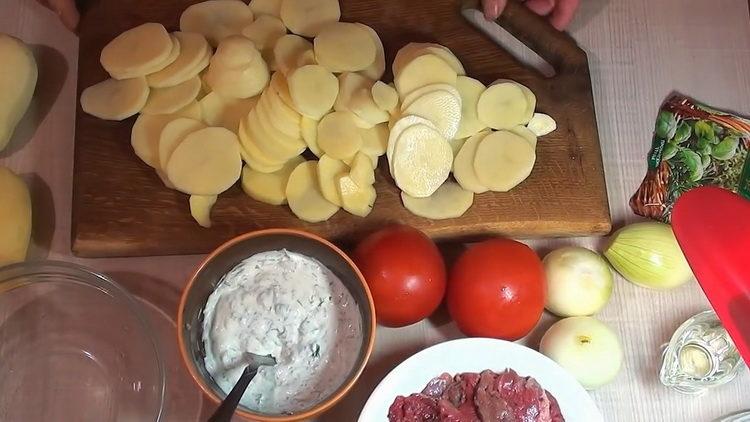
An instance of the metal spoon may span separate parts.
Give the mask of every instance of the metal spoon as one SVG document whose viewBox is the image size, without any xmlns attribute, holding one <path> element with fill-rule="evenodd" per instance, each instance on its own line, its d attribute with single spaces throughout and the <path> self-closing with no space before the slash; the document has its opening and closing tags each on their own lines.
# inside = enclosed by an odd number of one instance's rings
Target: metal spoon
<svg viewBox="0 0 750 422">
<path fill-rule="evenodd" d="M 260 366 L 275 366 L 276 360 L 270 355 L 263 356 L 251 353 L 247 353 L 248 364 L 243 371 L 240 377 L 235 385 L 214 413 L 208 420 L 208 422 L 230 422 L 241 399 L 249 384 L 257 373 Z"/>
</svg>

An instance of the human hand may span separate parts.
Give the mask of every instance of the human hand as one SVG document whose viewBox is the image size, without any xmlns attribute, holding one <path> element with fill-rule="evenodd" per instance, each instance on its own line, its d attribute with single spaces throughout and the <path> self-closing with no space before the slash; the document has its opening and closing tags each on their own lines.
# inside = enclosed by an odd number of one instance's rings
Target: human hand
<svg viewBox="0 0 750 422">
<path fill-rule="evenodd" d="M 576 10 L 579 5 L 579 0 L 522 0 L 527 7 L 541 16 L 546 16 L 554 27 L 559 30 L 564 30 L 568 25 L 572 19 Z M 498 18 L 504 9 L 508 0 L 482 0 L 485 17 L 489 20 L 494 20 Z"/>
<path fill-rule="evenodd" d="M 76 6 L 75 0 L 37 0 L 38 2 L 54 12 L 58 15 L 61 21 L 66 27 L 72 31 L 74 31 L 78 24 L 80 17 L 78 10 Z"/>
</svg>

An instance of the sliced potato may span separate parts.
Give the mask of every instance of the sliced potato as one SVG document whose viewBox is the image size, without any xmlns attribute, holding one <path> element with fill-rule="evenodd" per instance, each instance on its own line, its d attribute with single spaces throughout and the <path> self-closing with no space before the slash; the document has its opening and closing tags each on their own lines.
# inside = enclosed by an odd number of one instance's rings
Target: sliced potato
<svg viewBox="0 0 750 422">
<path fill-rule="evenodd" d="M 454 139 L 448 140 L 449 145 L 450 145 L 453 152 L 454 158 L 454 159 L 462 148 L 468 138 L 458 138 Z"/>
<path fill-rule="evenodd" d="M 296 120 L 290 119 L 283 115 L 278 114 L 272 104 L 272 100 L 270 99 L 271 91 L 272 90 L 266 89 L 261 96 L 256 108 L 262 109 L 262 114 L 267 117 L 268 123 L 276 129 L 285 135 L 292 138 L 297 139 L 301 139 L 301 124 L 298 116 L 296 116 Z"/>
<path fill-rule="evenodd" d="M 433 122 L 438 131 L 440 132 L 444 139 L 453 139 L 457 132 L 461 119 L 461 99 L 447 91 L 438 90 L 430 92 L 416 99 L 410 104 L 402 112 L 407 115 L 413 115 L 422 117 Z"/>
<path fill-rule="evenodd" d="M 268 135 L 269 139 L 272 139 L 290 152 L 293 156 L 301 154 L 307 147 L 301 136 L 299 129 L 297 131 L 299 135 L 297 136 L 290 136 L 281 131 L 273 124 L 271 115 L 267 108 L 268 107 L 257 107 L 254 111 L 258 119 L 262 133 Z"/>
<path fill-rule="evenodd" d="M 502 82 L 489 87 L 480 95 L 477 105 L 477 115 L 481 123 L 493 129 L 508 129 L 525 123 L 527 112 L 529 105 L 526 95 L 519 85 L 512 82 Z"/>
<path fill-rule="evenodd" d="M 354 157 L 351 166 L 350 176 L 358 185 L 363 186 L 371 185 L 375 183 L 374 166 L 369 156 L 363 152 L 358 152 Z"/>
<path fill-rule="evenodd" d="M 123 32 L 107 44 L 101 51 L 100 60 L 103 67 L 113 78 L 124 79 L 144 76 L 149 73 L 160 70 L 159 65 L 165 67 L 169 64 L 167 60 L 173 52 L 174 44 L 163 25 L 156 23 L 145 23 Z"/>
<path fill-rule="evenodd" d="M 173 113 L 187 106 L 195 100 L 201 88 L 201 81 L 197 76 L 184 82 L 174 86 L 165 88 L 151 88 L 146 104 L 142 108 L 141 112 L 145 114 L 164 114 Z"/>
<path fill-rule="evenodd" d="M 209 67 L 205 77 L 207 82 L 211 89 L 226 98 L 249 98 L 261 93 L 269 83 L 270 75 L 268 68 L 260 53 L 255 47 L 251 41 L 241 36 L 234 35 L 223 39 L 210 61 Z"/>
<path fill-rule="evenodd" d="M 375 60 L 366 68 L 360 71 L 360 73 L 370 79 L 375 80 L 381 79 L 385 71 L 386 65 L 384 47 L 380 38 L 376 31 L 370 27 L 360 23 L 356 23 L 366 29 L 372 39 L 376 49 Z"/>
<path fill-rule="evenodd" d="M 393 176 L 397 185 L 401 190 L 414 197 L 428 197 L 446 180 L 450 173 L 453 160 L 452 150 L 446 141 L 437 130 L 425 125 L 417 124 L 406 128 L 398 138 L 393 155 Z"/>
<path fill-rule="evenodd" d="M 453 165 L 453 174 L 457 182 L 465 189 L 478 194 L 486 192 L 489 190 L 487 186 L 483 185 L 479 180 L 474 169 L 474 161 L 478 144 L 485 136 L 489 135 L 490 131 L 483 131 L 467 139 L 455 157 Z"/>
<path fill-rule="evenodd" d="M 343 175 L 349 173 L 350 169 L 349 165 L 340 160 L 324 154 L 320 157 L 317 168 L 319 185 L 323 196 L 330 202 L 338 206 L 342 205 L 337 183 L 338 178 Z"/>
<path fill-rule="evenodd" d="M 198 101 L 193 101 L 183 108 L 172 114 L 178 117 L 184 117 L 191 118 L 197 120 L 202 120 L 202 113 L 201 108 Z"/>
<path fill-rule="evenodd" d="M 482 83 L 475 79 L 465 76 L 458 76 L 456 86 L 461 98 L 461 119 L 459 127 L 455 137 L 458 138 L 467 138 L 487 128 L 487 126 L 480 121 L 477 114 L 477 106 L 479 98 L 486 88 Z"/>
<path fill-rule="evenodd" d="M 333 106 L 339 91 L 339 84 L 337 78 L 323 66 L 317 65 L 307 65 L 294 70 L 289 76 L 288 80 L 289 92 L 296 109 L 299 113 L 308 117 L 318 120 L 324 116 Z"/>
<path fill-rule="evenodd" d="M 361 88 L 353 93 L 349 106 L 351 112 L 352 112 L 363 121 L 367 123 L 367 128 L 388 121 L 390 117 L 389 113 L 379 108 L 373 98 L 371 88 Z"/>
<path fill-rule="evenodd" d="M 341 14 L 338 0 L 282 0 L 282 4 L 280 10 L 280 16 L 286 27 L 295 34 L 307 37 L 313 37 L 317 36 L 322 27 L 329 23 L 336 22 L 340 19 Z"/>
<path fill-rule="evenodd" d="M 247 119 L 241 119 L 238 133 L 240 141 L 242 147 L 241 152 L 243 160 L 254 170 L 264 173 L 271 173 L 280 170 L 287 160 L 274 158 L 267 155 L 257 146 L 257 142 L 254 140 L 249 132 L 245 127 Z"/>
<path fill-rule="evenodd" d="M 287 137 L 276 130 L 272 129 L 265 116 L 261 118 L 257 109 L 251 111 L 243 121 L 245 122 L 245 128 L 247 133 L 254 143 L 265 155 L 278 162 L 284 162 L 293 157 L 303 152 L 306 146 L 302 141 Z"/>
<path fill-rule="evenodd" d="M 176 60 L 180 53 L 181 49 L 181 45 L 179 39 L 173 34 L 169 34 L 170 38 L 172 42 L 172 47 L 169 54 L 165 60 L 148 68 L 141 69 L 138 73 L 146 72 L 146 75 L 157 72 L 162 70 L 171 64 Z"/>
<path fill-rule="evenodd" d="M 180 30 L 184 32 L 195 32 L 204 35 L 211 45 L 216 46 L 225 38 L 231 35 L 239 35 L 246 26 L 253 21 L 253 12 L 246 4 L 238 0 L 208 0 L 188 6 L 180 16 Z"/>
<path fill-rule="evenodd" d="M 533 116 L 536 108 L 536 97 L 532 90 L 524 85 L 518 82 L 508 79 L 499 79 L 491 84 L 494 85 L 505 83 L 511 83 L 519 87 L 523 91 L 525 96 L 527 100 L 527 108 L 523 120 L 521 124 L 527 124 Z"/>
<path fill-rule="evenodd" d="M 245 193 L 252 198 L 260 202 L 273 205 L 281 205 L 287 203 L 286 192 L 286 187 L 291 173 L 297 166 L 306 161 L 300 156 L 291 159 L 280 169 L 272 173 L 264 173 L 256 171 L 247 166 L 243 167 L 241 184 Z"/>
<path fill-rule="evenodd" d="M 509 131 L 524 138 L 534 148 L 536 148 L 537 142 L 537 136 L 529 129 L 525 126 L 520 125 L 509 129 Z"/>
<path fill-rule="evenodd" d="M 322 195 L 318 181 L 317 166 L 317 162 L 313 161 L 308 161 L 298 165 L 291 173 L 286 188 L 286 194 L 288 203 L 291 210 L 298 218 L 311 223 L 321 222 L 327 220 L 331 217 L 339 210 L 338 206 L 325 199 Z"/>
<path fill-rule="evenodd" d="M 286 127 L 299 127 L 301 120 L 301 115 L 294 109 L 293 105 L 289 105 L 283 98 L 281 94 L 275 89 L 273 83 L 265 90 L 263 95 L 268 97 L 267 100 L 269 110 L 268 110 L 275 120 L 277 120 Z M 295 132 L 288 133 L 290 136 L 299 137 Z M 275 72 L 272 81 L 277 77 L 275 75 L 280 74 L 280 72 Z M 288 89 L 286 92 L 288 96 Z"/>
<path fill-rule="evenodd" d="M 350 105 L 353 97 L 356 92 L 362 89 L 371 89 L 374 82 L 361 74 L 352 72 L 345 72 L 338 75 L 339 85 L 339 92 L 334 105 L 334 110 L 339 111 L 350 111 Z"/>
<path fill-rule="evenodd" d="M 26 257 L 31 238 L 32 226 L 32 205 L 30 193 L 23 180 L 6 167 L 0 166 L 0 215 L 0 266 L 24 261 Z"/>
<path fill-rule="evenodd" d="M 147 81 L 149 85 L 154 88 L 163 88 L 179 84 L 197 76 L 208 64 L 212 53 L 209 45 L 204 36 L 198 33 L 180 32 L 176 32 L 172 34 L 179 41 L 180 47 L 180 53 L 174 61 L 161 70 L 147 75 Z"/>
<path fill-rule="evenodd" d="M 373 100 L 378 107 L 379 108 L 389 113 L 393 113 L 397 109 L 399 100 L 398 94 L 394 88 L 380 81 L 376 81 L 371 88 L 371 93 Z"/>
<path fill-rule="evenodd" d="M 369 31 L 362 25 L 345 22 L 336 22 L 325 25 L 314 39 L 314 51 L 317 62 L 332 72 L 359 71 L 365 69 L 375 61 L 377 49 L 374 41 Z"/>
<path fill-rule="evenodd" d="M 191 195 L 217 195 L 229 189 L 240 177 L 242 165 L 239 140 L 235 134 L 225 128 L 210 127 L 201 129 L 186 136 L 173 152 L 168 162 L 166 170 L 169 180 L 174 184 L 176 189 Z"/>
<path fill-rule="evenodd" d="M 306 144 L 308 148 L 315 156 L 320 157 L 324 154 L 323 153 L 318 145 L 317 140 L 317 133 L 318 121 L 307 117 L 303 117 L 301 121 L 301 133 L 302 137 Z"/>
<path fill-rule="evenodd" d="M 253 97 L 245 99 L 229 98 L 225 98 L 215 92 L 211 92 L 204 97 L 199 102 L 203 121 L 210 126 L 217 126 L 224 127 L 235 132 L 238 130 L 240 121 L 255 107 L 258 101 L 258 97 Z"/>
<path fill-rule="evenodd" d="M 122 120 L 132 116 L 141 111 L 148 99 L 150 91 L 144 77 L 136 78 L 119 80 L 113 79 L 108 79 L 87 88 L 81 94 L 80 103 L 83 111 L 98 118 L 108 120 Z"/>
<path fill-rule="evenodd" d="M 527 125 L 528 129 L 532 132 L 538 137 L 547 135 L 557 129 L 557 125 L 554 119 L 550 116 L 546 114 L 542 113 L 534 113 Z"/>
<path fill-rule="evenodd" d="M 205 228 L 210 228 L 212 224 L 210 217 L 211 210 L 217 199 L 217 195 L 191 195 L 189 199 L 189 203 L 191 215 L 199 225 Z"/>
<path fill-rule="evenodd" d="M 308 64 L 314 64 L 314 55 L 312 43 L 297 35 L 291 34 L 287 34 L 278 39 L 273 47 L 274 59 L 279 71 L 286 75 L 301 66 L 304 54 L 309 51 L 313 58 L 313 63 L 305 63 Z"/>
<path fill-rule="evenodd" d="M 170 182 L 165 172 L 161 169 L 155 169 L 155 172 L 161 181 L 164 185 L 166 187 L 169 189 L 173 189 L 174 190 L 175 188 L 171 181 Z"/>
<path fill-rule="evenodd" d="M 403 192 L 401 194 L 401 198 L 405 208 L 415 215 L 434 220 L 440 220 L 460 217 L 473 205 L 474 193 L 468 190 L 463 189 L 459 184 L 452 182 L 446 182 L 428 197 L 422 198 L 415 198 Z"/>
<path fill-rule="evenodd" d="M 359 130 L 353 121 L 351 112 L 340 112 L 336 111 L 328 114 L 321 119 L 318 125 L 318 145 L 324 153 L 334 158 L 342 160 L 350 158 L 362 147 L 362 139 Z"/>
<path fill-rule="evenodd" d="M 474 169 L 479 181 L 493 191 L 506 192 L 519 184 L 529 176 L 533 168 L 536 157 L 534 148 L 523 138 L 511 132 L 502 130 L 489 134 L 479 142 L 474 159 Z"/>
<path fill-rule="evenodd" d="M 350 175 L 342 175 L 337 180 L 338 190 L 341 197 L 343 208 L 348 212 L 356 216 L 365 217 L 372 211 L 376 197 L 376 191 L 372 185 L 359 185 Z"/>
<path fill-rule="evenodd" d="M 280 17 L 280 12 L 282 0 L 253 0 L 248 4 L 253 13 L 256 18 L 262 15 L 267 15 L 276 17 Z"/>
<path fill-rule="evenodd" d="M 435 125 L 430 121 L 421 117 L 417 116 L 406 115 L 398 119 L 393 125 L 390 130 L 386 151 L 386 155 L 391 173 L 393 173 L 393 153 L 399 137 L 404 130 L 413 125 L 419 124 L 424 125 L 436 130 Z"/>
<path fill-rule="evenodd" d="M 298 114 L 294 108 L 294 104 L 291 98 L 289 90 L 287 78 L 280 72 L 275 72 L 272 76 L 269 86 L 274 90 L 279 98 L 290 108 L 296 113 Z"/>
<path fill-rule="evenodd" d="M 159 150 L 159 142 L 162 131 L 167 124 L 179 117 L 172 114 L 141 114 L 136 120 L 131 131 L 131 145 L 136 155 L 146 164 L 156 169 L 160 169 Z"/>
<path fill-rule="evenodd" d="M 160 134 L 158 144 L 159 169 L 165 169 L 170 158 L 174 150 L 187 135 L 198 130 L 207 127 L 200 121 L 189 118 L 180 117 L 172 120 L 165 125 Z"/>
<path fill-rule="evenodd" d="M 19 123 L 29 109 L 34 93 L 37 88 L 38 72 L 37 62 L 30 46 L 15 37 L 0 32 L 0 57 L 2 57 L 2 71 L 0 71 L 0 91 L 2 95 L 0 102 L 0 153 L 4 150 L 11 140 Z"/>
<path fill-rule="evenodd" d="M 242 30 L 242 35 L 251 40 L 255 44 L 256 48 L 260 50 L 269 67 L 274 57 L 273 52 L 275 44 L 280 38 L 286 34 L 286 28 L 279 18 L 268 15 L 260 16 Z"/>
<path fill-rule="evenodd" d="M 404 97 L 401 103 L 401 108 L 402 110 L 407 108 L 417 99 L 431 92 L 438 91 L 447 91 L 455 96 L 460 98 L 460 93 L 454 85 L 441 83 L 437 84 L 431 84 L 420 88 L 413 91 L 409 94 Z"/>
<path fill-rule="evenodd" d="M 363 141 L 361 151 L 370 156 L 376 158 L 386 153 L 388 143 L 389 131 L 386 123 L 382 123 L 369 129 L 360 129 L 360 134 Z"/>
<path fill-rule="evenodd" d="M 402 99 L 416 89 L 429 85 L 443 83 L 455 86 L 457 77 L 456 71 L 452 68 L 441 58 L 432 54 L 426 54 L 417 57 L 405 65 L 401 71 L 394 79 L 396 89 Z"/>
<path fill-rule="evenodd" d="M 393 63 L 393 67 L 394 75 L 399 73 L 408 62 L 421 55 L 428 54 L 432 54 L 442 59 L 453 68 L 457 75 L 465 75 L 466 73 L 463 66 L 450 49 L 441 45 L 432 43 L 409 43 L 398 51 Z"/>
</svg>

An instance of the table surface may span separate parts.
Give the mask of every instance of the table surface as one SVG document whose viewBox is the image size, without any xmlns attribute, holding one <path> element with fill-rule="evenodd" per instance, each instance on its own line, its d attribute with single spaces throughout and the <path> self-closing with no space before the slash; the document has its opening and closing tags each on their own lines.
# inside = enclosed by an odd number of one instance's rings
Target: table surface
<svg viewBox="0 0 750 422">
<path fill-rule="evenodd" d="M 592 0 L 584 2 L 569 32 L 588 53 L 612 216 L 615 227 L 637 220 L 626 203 L 644 175 L 651 130 L 659 104 L 674 90 L 713 105 L 750 116 L 750 22 L 746 0 Z M 54 259 L 81 263 L 109 274 L 138 295 L 174 317 L 178 295 L 201 256 L 187 256 L 82 260 L 70 255 L 70 222 L 78 41 L 74 35 L 66 31 L 53 14 L 32 0 L 0 0 L 0 31 L 14 35 L 37 47 L 40 75 L 34 107 L 7 150 L 0 153 L 0 163 L 22 175 L 31 185 L 34 204 L 34 244 L 30 255 L 36 259 Z M 710 306 L 696 282 L 666 293 L 636 287 L 618 276 L 612 300 L 599 317 L 620 333 L 625 349 L 625 366 L 615 382 L 591 393 L 608 421 L 707 421 L 724 414 L 750 407 L 750 377 L 745 369 L 737 380 L 698 399 L 674 393 L 659 384 L 660 347 L 683 320 Z M 379 328 L 376 348 L 362 379 L 349 397 L 319 420 L 330 421 L 353 421 L 375 385 L 396 365 L 410 355 L 430 345 L 462 336 L 443 312 L 424 322 L 399 330 Z M 601 247 L 602 238 L 551 239 L 529 242 L 541 255 L 557 246 L 575 244 L 594 248 Z M 541 324 L 523 342 L 533 347 L 554 319 L 546 314 Z M 189 384 L 179 362 L 169 362 L 175 381 Z M 170 406 L 176 401 L 168 396 L 166 421 L 178 420 Z M 203 421 L 214 407 L 204 399 L 201 411 Z M 498 39 L 508 42 L 506 35 L 491 27 Z M 187 390 L 199 400 L 200 392 Z M 177 360 L 172 352 L 166 358 Z"/>
</svg>

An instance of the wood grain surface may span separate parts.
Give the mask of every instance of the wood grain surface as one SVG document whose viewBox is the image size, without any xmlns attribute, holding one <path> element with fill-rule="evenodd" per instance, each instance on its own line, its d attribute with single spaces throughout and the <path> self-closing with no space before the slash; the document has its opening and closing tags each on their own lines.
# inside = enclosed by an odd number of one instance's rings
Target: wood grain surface
<svg viewBox="0 0 750 422">
<path fill-rule="evenodd" d="M 750 17 L 746 0 L 584 0 L 569 31 L 588 55 L 612 215 L 615 227 L 642 219 L 634 215 L 626 203 L 645 174 L 647 154 L 658 106 L 672 91 L 681 92 L 709 104 L 750 116 Z M 72 256 L 70 248 L 71 198 L 79 39 L 64 28 L 53 13 L 32 0 L 0 0 L 0 30 L 22 39 L 34 47 L 40 67 L 39 82 L 32 108 L 6 150 L 0 153 L 0 164 L 22 175 L 31 188 L 34 207 L 34 243 L 29 259 L 53 259 L 81 263 L 111 276 L 138 297 L 160 309 L 163 314 L 175 319 L 179 294 L 202 255 L 158 257 L 85 259 Z M 697 283 L 689 283 L 673 291 L 660 292 L 639 288 L 617 276 L 611 301 L 598 317 L 620 334 L 626 358 L 623 369 L 613 383 L 590 393 L 608 422 L 708 422 L 734 411 L 750 408 L 750 371 L 743 370 L 736 380 L 701 397 L 685 396 L 663 387 L 658 380 L 661 346 L 686 318 L 710 306 Z M 376 347 L 366 370 L 353 391 L 342 402 L 318 420 L 325 422 L 355 421 L 369 394 L 387 373 L 406 358 L 430 345 L 463 336 L 443 313 L 432 319 L 401 329 L 378 328 Z M 169 377 L 163 420 L 167 422 L 204 422 L 214 409 L 188 377 L 175 350 L 175 335 L 167 330 L 160 338 Z M 562 245 L 579 245 L 597 250 L 602 244 L 601 238 L 562 238 L 526 240 L 540 255 Z M 554 317 L 546 314 L 540 324 L 522 343 L 534 348 Z M 513 39 L 491 24 L 492 37 L 507 46 Z M 0 356 L 13 339 L 0 338 Z M 34 405 L 48 407 L 48 399 L 41 396 Z M 26 339 L 35 337 L 33 326 L 23 332 Z M 71 407 L 88 406 L 88 401 L 70 402 Z M 44 421 L 56 422 L 64 418 L 58 414 Z M 520 52 L 521 59 L 534 62 L 534 58 Z M 154 326 L 170 324 L 152 320 Z"/>
<path fill-rule="evenodd" d="M 296 218 L 288 208 L 263 204 L 247 197 L 237 185 L 221 195 L 212 213 L 213 228 L 203 229 L 189 215 L 187 195 L 165 188 L 153 170 L 136 158 L 128 141 L 134 117 L 123 122 L 103 121 L 77 110 L 72 249 L 79 256 L 134 256 L 203 253 L 234 236 L 254 229 L 274 227 L 302 228 L 345 243 L 386 224 L 397 222 L 414 225 L 437 239 L 472 239 L 493 234 L 521 237 L 541 237 L 608 233 L 611 226 L 588 65 L 585 54 L 568 35 L 554 31 L 545 21 L 513 2 L 500 20 L 500 24 L 539 53 L 558 71 L 549 79 L 522 64 L 463 19 L 460 0 L 385 1 L 342 0 L 342 20 L 367 23 L 380 34 L 390 64 L 398 49 L 409 42 L 437 42 L 452 49 L 464 64 L 469 75 L 489 84 L 499 78 L 511 78 L 528 86 L 537 94 L 539 110 L 555 117 L 559 129 L 538 141 L 536 166 L 528 179 L 510 192 L 477 194 L 473 207 L 461 218 L 433 222 L 410 214 L 401 204 L 399 191 L 388 174 L 385 158 L 380 160 L 376 186 L 378 196 L 372 213 L 364 219 L 340 211 L 326 223 L 308 224 Z M 180 12 L 194 0 L 149 1 L 102 0 L 94 4 L 81 22 L 78 91 L 107 77 L 99 62 L 100 49 L 118 33 L 147 21 L 162 22 L 169 30 L 175 30 Z"/>
</svg>

